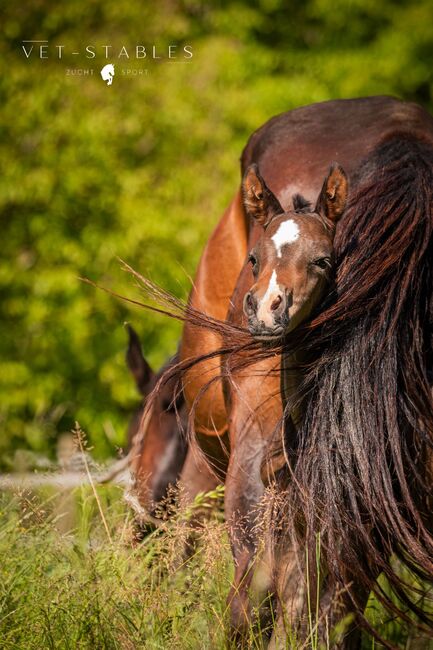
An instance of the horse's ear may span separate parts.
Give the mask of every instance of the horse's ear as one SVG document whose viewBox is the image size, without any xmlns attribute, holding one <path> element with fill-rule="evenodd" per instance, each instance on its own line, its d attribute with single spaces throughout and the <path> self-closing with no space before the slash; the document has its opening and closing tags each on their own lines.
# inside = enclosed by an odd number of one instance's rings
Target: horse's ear
<svg viewBox="0 0 433 650">
<path fill-rule="evenodd" d="M 148 394 L 153 375 L 153 371 L 143 355 L 140 340 L 135 330 L 127 323 L 128 337 L 129 337 L 128 346 L 126 354 L 126 359 L 127 365 L 135 380 L 139 393 L 144 396 Z"/>
<path fill-rule="evenodd" d="M 257 221 L 265 228 L 272 218 L 277 214 L 283 213 L 284 211 L 275 195 L 270 191 L 260 174 L 256 164 L 252 164 L 247 169 L 244 175 L 242 186 L 242 192 L 243 202 L 246 213 Z"/>
<path fill-rule="evenodd" d="M 335 163 L 331 166 L 329 173 L 324 182 L 316 206 L 315 211 L 323 216 L 327 219 L 335 223 L 337 222 L 343 213 L 346 206 L 348 191 L 348 183 L 346 174 L 343 169 L 339 164 Z"/>
</svg>

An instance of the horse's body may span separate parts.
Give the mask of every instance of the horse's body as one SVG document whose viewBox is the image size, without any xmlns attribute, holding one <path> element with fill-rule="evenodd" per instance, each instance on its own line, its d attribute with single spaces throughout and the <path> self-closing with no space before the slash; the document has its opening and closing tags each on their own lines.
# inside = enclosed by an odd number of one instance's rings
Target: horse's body
<svg viewBox="0 0 433 650">
<path fill-rule="evenodd" d="M 293 196 L 299 193 L 309 201 L 315 203 L 330 164 L 337 160 L 347 173 L 350 187 L 360 163 L 385 139 L 403 131 L 433 144 L 433 119 L 417 105 L 385 97 L 330 101 L 301 108 L 275 117 L 252 135 L 242 155 L 242 174 L 250 164 L 257 164 L 267 185 L 286 211 L 293 209 Z M 202 396 L 195 413 L 195 428 L 202 438 L 213 441 L 213 457 L 218 456 L 217 440 L 228 428 L 231 448 L 226 481 L 226 515 L 231 527 L 232 545 L 236 567 L 234 585 L 231 596 L 232 620 L 234 627 L 240 629 L 249 620 L 248 588 L 252 574 L 251 568 L 256 549 L 255 526 L 257 505 L 263 493 L 266 477 L 281 468 L 283 461 L 279 448 L 274 455 L 275 462 L 266 464 L 265 455 L 282 414 L 282 403 L 280 393 L 280 357 L 276 354 L 243 370 L 231 373 L 231 381 L 225 383 L 225 400 L 222 389 L 213 383 L 212 390 Z M 254 280 L 246 256 L 263 232 L 261 225 L 248 220 L 240 194 L 237 194 L 208 242 L 197 272 L 195 286 L 190 298 L 192 306 L 214 317 L 246 326 L 242 303 Z M 224 343 L 216 333 L 197 329 L 193 324 L 186 324 L 180 353 L 183 359 L 213 352 Z M 186 373 L 184 383 L 186 399 L 190 406 L 209 381 L 221 373 L 218 364 L 213 360 L 198 365 Z M 185 466 L 193 473 L 194 457 L 189 457 Z M 209 474 L 209 484 L 216 480 Z"/>
</svg>

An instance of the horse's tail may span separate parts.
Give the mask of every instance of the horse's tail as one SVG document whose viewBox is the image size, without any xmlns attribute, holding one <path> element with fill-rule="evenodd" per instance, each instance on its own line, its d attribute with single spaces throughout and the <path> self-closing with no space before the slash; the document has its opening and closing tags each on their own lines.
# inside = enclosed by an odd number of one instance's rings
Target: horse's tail
<svg viewBox="0 0 433 650">
<path fill-rule="evenodd" d="M 409 611 L 414 612 L 427 624 L 430 615 L 419 606 L 422 581 L 433 582 L 433 516 L 432 511 L 433 405 L 431 389 L 433 373 L 432 323 L 433 287 L 433 147 L 423 142 L 400 134 L 385 141 L 361 166 L 351 190 L 350 204 L 335 239 L 337 270 L 336 290 L 327 307 L 308 327 L 308 347 L 315 362 L 307 376 L 305 384 L 306 414 L 299 436 L 285 510 L 298 523 L 313 558 L 318 535 L 327 564 L 328 580 L 335 584 L 337 591 L 355 585 L 350 591 L 353 604 L 360 614 L 366 602 L 354 595 L 374 590 L 382 603 L 407 618 Z M 381 572 L 385 575 L 395 596 L 391 596 L 376 580 Z"/>
</svg>

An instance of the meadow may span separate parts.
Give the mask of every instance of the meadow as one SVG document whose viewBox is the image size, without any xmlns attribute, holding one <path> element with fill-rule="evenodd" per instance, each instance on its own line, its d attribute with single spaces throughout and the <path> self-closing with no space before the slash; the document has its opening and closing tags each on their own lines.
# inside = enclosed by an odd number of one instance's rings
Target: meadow
<svg viewBox="0 0 433 650">
<path fill-rule="evenodd" d="M 196 549 L 189 559 L 183 559 L 180 550 L 186 539 L 188 517 L 194 509 L 203 506 L 203 495 L 199 495 L 188 513 L 177 511 L 138 543 L 131 513 L 122 500 L 122 488 L 118 486 L 93 486 L 84 484 L 76 488 L 59 491 L 49 487 L 36 490 L 21 489 L 0 496 L 0 648 L 7 650 L 75 649 L 162 650 L 225 650 L 236 647 L 228 644 L 229 625 L 226 598 L 232 576 L 232 562 L 227 533 L 218 507 L 198 533 Z M 432 648 L 432 642 L 394 620 L 371 597 L 367 610 L 368 617 L 380 633 L 399 648 L 425 650 Z M 306 643 L 299 642 L 295 631 L 289 629 L 283 646 L 289 650 L 316 650 L 320 649 L 313 627 Z M 247 649 L 265 650 L 268 638 L 266 629 L 259 630 L 251 625 Z M 326 647 L 331 649 L 345 625 L 330 631 Z M 383 647 L 366 635 L 362 646 L 363 650 Z M 207 496 L 216 503 L 221 500 L 223 489 Z M 314 613 L 316 600 L 311 594 L 311 607 Z"/>
<path fill-rule="evenodd" d="M 83 276 L 134 300 L 142 297 L 130 276 L 122 271 L 119 257 L 181 299 L 187 297 L 203 245 L 239 184 L 239 156 L 250 134 L 272 116 L 298 106 L 336 98 L 389 93 L 433 109 L 433 16 L 431 0 L 383 0 L 293 0 L 227 1 L 167 0 L 133 4 L 124 0 L 54 2 L 43 0 L 30 3 L 10 3 L 3 9 L 0 49 L 0 219 L 3 237 L 0 270 L 0 472 L 53 467 L 60 439 L 79 420 L 88 436 L 97 463 L 114 457 L 125 444 L 126 423 L 139 400 L 124 361 L 126 342 L 125 321 L 136 326 L 151 364 L 155 369 L 177 350 L 180 324 L 133 307 L 80 281 Z M 218 512 L 200 531 L 196 553 L 179 567 L 179 551 L 185 538 L 185 513 L 178 513 L 139 543 L 135 541 L 132 514 L 123 502 L 120 486 L 82 486 L 72 489 L 44 488 L 5 490 L 0 495 L 0 648 L 10 650 L 81 648 L 188 650 L 221 650 L 227 647 L 228 615 L 226 600 L 233 569 L 226 527 Z M 110 89 L 100 79 L 101 56 L 96 61 L 93 75 L 67 74 L 77 67 L 72 51 L 90 44 L 97 51 L 109 41 L 116 56 L 125 45 L 131 53 L 138 42 L 167 53 L 172 42 L 192 48 L 193 56 L 187 63 L 128 60 L 129 75 L 116 75 Z M 397 648 L 425 650 L 433 646 L 384 613 L 372 598 L 368 617 Z M 51 47 L 64 44 L 64 55 L 41 60 L 26 56 L 21 45 L 26 39 L 48 39 Z M 264 647 L 261 635 L 251 628 L 249 646 L 255 650 Z M 294 633 L 287 633 L 287 648 L 301 648 Z M 362 648 L 378 648 L 378 644 L 366 635 Z M 306 647 L 318 650 L 313 631 Z"/>
</svg>

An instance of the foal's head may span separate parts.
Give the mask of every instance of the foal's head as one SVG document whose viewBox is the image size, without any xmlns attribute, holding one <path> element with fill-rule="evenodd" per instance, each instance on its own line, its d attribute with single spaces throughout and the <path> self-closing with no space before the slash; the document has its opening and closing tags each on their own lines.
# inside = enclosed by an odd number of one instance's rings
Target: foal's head
<svg viewBox="0 0 433 650">
<path fill-rule="evenodd" d="M 278 338 L 294 329 L 308 317 L 323 297 L 331 279 L 333 262 L 333 241 L 336 223 L 344 211 L 347 197 L 347 180 L 345 172 L 339 165 L 334 164 L 324 182 L 315 207 L 298 194 L 293 197 L 293 209 L 288 212 L 284 211 L 275 195 L 271 192 L 260 175 L 256 165 L 251 165 L 246 171 L 242 185 L 244 205 L 247 213 L 264 227 L 264 231 L 249 256 L 254 277 L 254 284 L 244 298 L 244 312 L 248 319 L 249 330 L 255 338 L 264 339 Z"/>
</svg>

